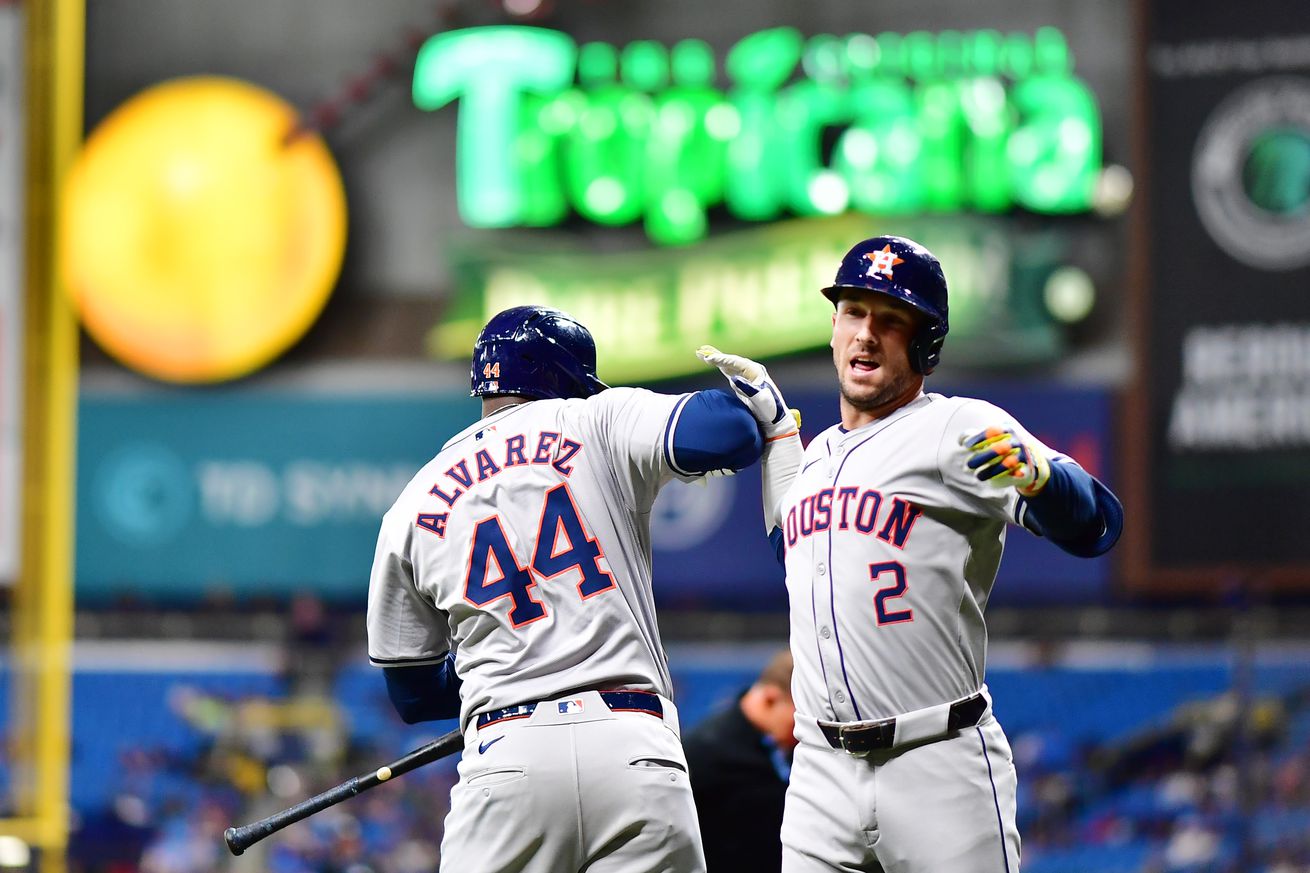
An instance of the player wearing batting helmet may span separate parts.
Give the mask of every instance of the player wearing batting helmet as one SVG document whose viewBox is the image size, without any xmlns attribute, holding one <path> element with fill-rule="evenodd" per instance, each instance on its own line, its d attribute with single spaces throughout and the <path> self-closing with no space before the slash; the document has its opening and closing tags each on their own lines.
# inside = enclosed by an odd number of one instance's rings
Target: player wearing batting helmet
<svg viewBox="0 0 1310 873">
<path fill-rule="evenodd" d="M 897 870 L 906 873 L 1011 873 L 1019 868 L 1020 840 L 1015 821 L 1016 778 L 1009 744 L 993 713 L 985 676 L 986 632 L 983 613 L 1000 562 L 1007 525 L 1020 526 L 1074 555 L 1091 558 L 1112 548 L 1122 529 L 1122 508 L 1114 495 L 1073 460 L 1040 442 L 1011 415 L 986 401 L 924 392 L 924 379 L 938 365 L 949 328 L 946 281 L 939 261 L 918 243 L 892 235 L 863 240 L 847 252 L 824 295 L 834 303 L 831 343 L 839 390 L 840 421 L 803 445 L 796 433 L 778 433 L 765 450 L 763 466 L 766 526 L 785 566 L 790 602 L 797 746 L 782 824 L 784 872 Z M 780 393 L 762 365 L 703 347 L 701 357 L 720 368 L 769 434 L 783 406 Z"/>
<path fill-rule="evenodd" d="M 669 396 L 635 388 L 609 388 L 597 378 L 595 345 L 586 327 L 559 310 L 527 305 L 491 317 L 474 346 L 470 387 L 482 400 L 482 417 L 449 440 L 408 485 L 382 522 L 369 590 L 368 648 L 371 661 L 383 667 L 389 692 L 402 717 L 411 722 L 459 716 L 466 740 L 441 849 L 442 871 L 704 870 L 704 860 L 666 659 L 658 633 L 651 584 L 649 512 L 660 489 L 674 479 L 693 481 L 714 470 L 738 470 L 759 458 L 763 438 L 754 417 L 732 393 L 717 390 Z"/>
</svg>

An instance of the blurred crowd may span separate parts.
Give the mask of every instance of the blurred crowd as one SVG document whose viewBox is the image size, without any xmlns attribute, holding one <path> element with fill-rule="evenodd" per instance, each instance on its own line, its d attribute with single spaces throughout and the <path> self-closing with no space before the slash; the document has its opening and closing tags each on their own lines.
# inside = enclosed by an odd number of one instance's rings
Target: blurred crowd
<svg viewBox="0 0 1310 873">
<path fill-rule="evenodd" d="M 1132 730 L 1121 738 L 1078 747 L 1054 732 L 1033 732 L 1016 737 L 1014 745 L 1020 779 L 1019 820 L 1024 840 L 1025 870 L 1040 873 L 1119 870 L 1154 873 L 1310 873 L 1310 708 L 1305 690 L 1285 696 L 1250 698 L 1234 691 L 1177 707 L 1162 724 Z"/>
<path fill-rule="evenodd" d="M 86 873 L 208 873 L 259 869 L 271 873 L 420 873 L 436 869 L 449 791 L 456 780 L 454 759 L 439 761 L 293 825 L 233 858 L 222 840 L 225 827 L 256 820 L 388 761 L 454 727 L 453 723 L 406 726 L 392 713 L 381 676 L 355 662 L 354 653 L 324 632 L 312 604 L 301 604 L 287 649 L 294 652 L 277 693 L 230 693 L 200 682 L 172 685 L 162 718 L 176 719 L 190 739 L 182 744 L 124 746 L 115 765 L 100 768 L 106 783 L 103 808 L 77 808 L 69 868 Z M 1143 724 L 1128 715 L 1114 732 L 1021 726 L 1013 732 L 1025 873 L 1310 873 L 1310 686 L 1277 695 L 1238 690 L 1192 699 Z M 688 713 L 687 729 L 708 713 Z M 1006 702 L 1000 699 L 997 714 L 1005 723 Z"/>
<path fill-rule="evenodd" d="M 110 809 L 88 812 L 74 840 L 76 868 L 92 873 L 200 873 L 233 869 L 257 869 L 271 873 L 416 873 L 435 870 L 446 798 L 455 780 L 453 761 L 430 765 L 290 827 L 252 849 L 239 862 L 228 853 L 222 834 L 228 826 L 258 819 L 374 767 L 398 752 L 349 740 L 341 708 L 321 698 L 224 700 L 186 688 L 177 695 L 179 711 L 205 738 L 194 757 L 180 757 L 138 748 L 128 751 L 119 763 Z"/>
</svg>

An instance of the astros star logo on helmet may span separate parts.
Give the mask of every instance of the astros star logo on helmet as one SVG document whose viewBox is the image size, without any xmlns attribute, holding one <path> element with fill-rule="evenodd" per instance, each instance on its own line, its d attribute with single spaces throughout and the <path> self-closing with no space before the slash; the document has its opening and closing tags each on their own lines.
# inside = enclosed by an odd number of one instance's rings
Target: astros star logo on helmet
<svg viewBox="0 0 1310 873">
<path fill-rule="evenodd" d="M 898 257 L 890 250 L 890 244 L 886 244 L 883 249 L 869 252 L 865 255 L 870 261 L 870 266 L 865 275 L 871 277 L 880 274 L 888 279 L 893 278 L 893 266 L 903 263 L 904 259 Z"/>
</svg>

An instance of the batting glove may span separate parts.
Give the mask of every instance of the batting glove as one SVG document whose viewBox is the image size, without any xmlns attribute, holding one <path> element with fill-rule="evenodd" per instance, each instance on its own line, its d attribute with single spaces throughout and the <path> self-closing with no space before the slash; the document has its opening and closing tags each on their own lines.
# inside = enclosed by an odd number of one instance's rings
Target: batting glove
<svg viewBox="0 0 1310 873">
<path fill-rule="evenodd" d="M 788 409 L 779 390 L 762 365 L 748 358 L 722 352 L 713 346 L 703 345 L 695 352 L 702 361 L 718 368 L 728 380 L 733 391 L 752 413 L 759 423 L 766 439 L 790 434 L 800 428 L 800 414 L 798 410 Z"/>
<path fill-rule="evenodd" d="M 1012 430 L 990 427 L 980 433 L 964 433 L 958 441 L 970 454 L 966 464 L 980 481 L 987 481 L 999 487 L 1015 487 L 1023 496 L 1032 497 L 1041 492 L 1050 479 L 1050 467 L 1048 462 L 1034 446 L 1024 443 Z"/>
</svg>

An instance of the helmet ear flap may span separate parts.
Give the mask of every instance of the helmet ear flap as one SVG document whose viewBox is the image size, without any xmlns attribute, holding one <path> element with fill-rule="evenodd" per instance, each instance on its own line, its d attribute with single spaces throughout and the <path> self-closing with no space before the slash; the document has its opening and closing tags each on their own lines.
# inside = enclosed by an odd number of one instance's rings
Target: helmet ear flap
<svg viewBox="0 0 1310 873">
<path fill-rule="evenodd" d="M 945 333 L 938 322 L 928 325 L 919 332 L 910 343 L 909 352 L 910 364 L 914 371 L 925 376 L 931 374 L 940 361 L 941 352 L 945 341 Z"/>
</svg>

